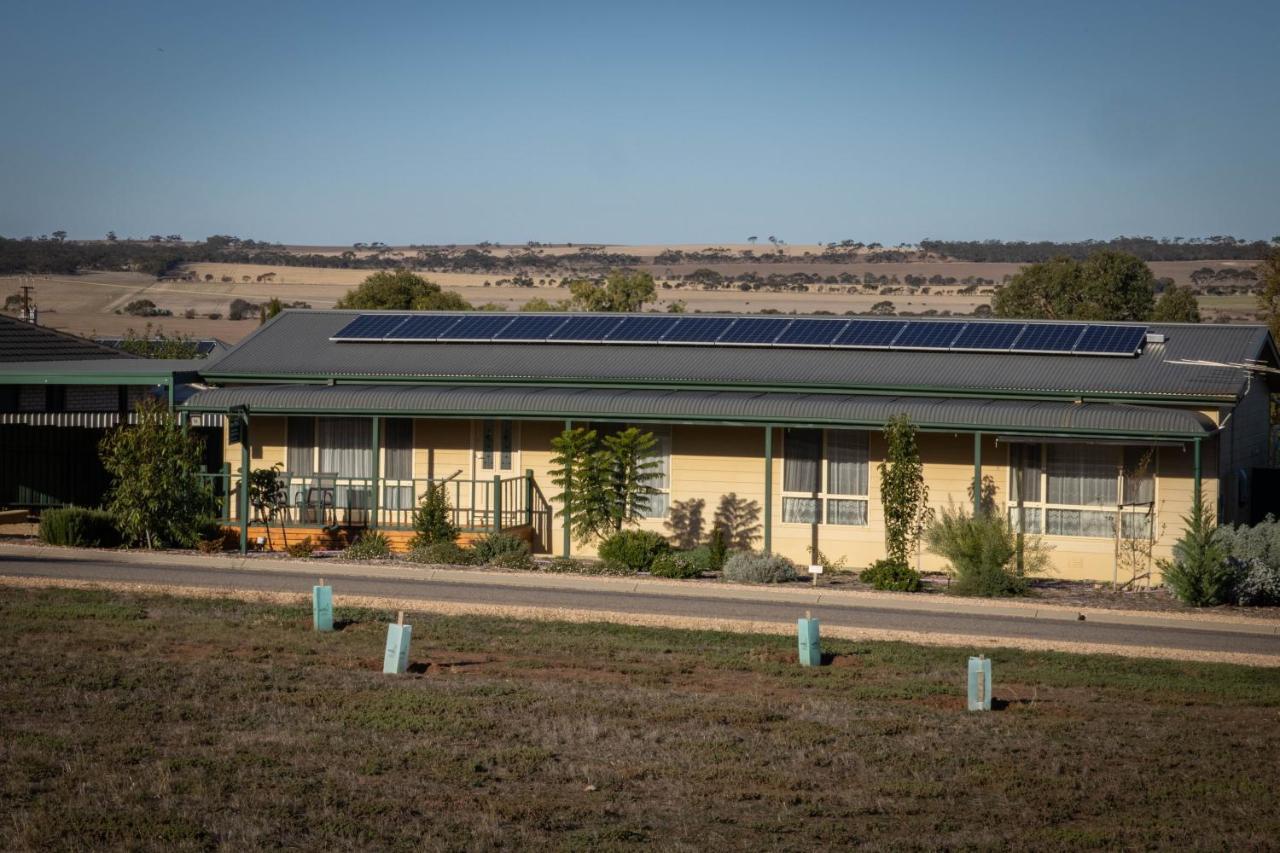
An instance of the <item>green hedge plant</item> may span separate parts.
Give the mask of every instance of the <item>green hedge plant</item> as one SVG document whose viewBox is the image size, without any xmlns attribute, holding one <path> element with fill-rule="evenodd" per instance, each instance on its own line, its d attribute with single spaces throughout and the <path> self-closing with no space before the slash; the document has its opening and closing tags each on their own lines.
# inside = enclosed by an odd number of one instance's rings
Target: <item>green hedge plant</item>
<svg viewBox="0 0 1280 853">
<path fill-rule="evenodd" d="M 860 573 L 860 580 L 878 590 L 887 591 L 915 592 L 919 590 L 921 585 L 921 577 L 919 573 L 906 564 L 889 559 L 880 559 Z"/>
<path fill-rule="evenodd" d="M 383 534 L 376 531 L 367 531 L 343 551 L 343 556 L 349 559 L 363 560 L 383 558 L 389 556 L 391 552 L 390 540 Z"/>
<path fill-rule="evenodd" d="M 625 530 L 613 534 L 603 541 L 598 552 L 603 561 L 616 567 L 623 568 L 632 573 L 649 571 L 657 557 L 669 552 L 671 546 L 663 536 L 653 531 L 635 530 Z"/>
<path fill-rule="evenodd" d="M 953 578 L 950 590 L 956 594 L 994 597 L 1021 595 L 1029 589 L 1029 577 L 1048 568 L 1048 555 L 1038 536 L 1023 536 L 1020 553 L 1018 536 L 1004 515 L 981 512 L 974 516 L 962 508 L 946 507 L 930 523 L 925 533 L 925 540 L 929 549 L 948 561 Z"/>
<path fill-rule="evenodd" d="M 529 544 L 520 538 L 505 533 L 492 533 L 477 540 L 472 547 L 471 556 L 477 564 L 513 569 L 528 569 L 531 563 Z"/>
<path fill-rule="evenodd" d="M 649 570 L 653 576 L 675 579 L 687 579 L 699 577 L 702 570 L 698 564 L 686 554 L 674 553 L 665 553 L 657 556 L 652 563 Z"/>
<path fill-rule="evenodd" d="M 47 544 L 77 547 L 118 547 L 121 543 L 121 535 L 111 514 L 102 510 L 77 507 L 46 509 L 41 513 L 38 531 L 39 538 Z"/>
</svg>

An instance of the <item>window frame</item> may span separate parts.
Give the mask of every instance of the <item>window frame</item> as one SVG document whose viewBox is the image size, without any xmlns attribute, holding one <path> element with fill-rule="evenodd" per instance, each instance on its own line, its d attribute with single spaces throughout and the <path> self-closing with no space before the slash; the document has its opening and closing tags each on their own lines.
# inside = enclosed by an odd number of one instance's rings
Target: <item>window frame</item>
<svg viewBox="0 0 1280 853">
<path fill-rule="evenodd" d="M 779 494 L 779 523 L 789 527 L 811 527 L 816 524 L 824 527 L 843 528 L 866 528 L 870 526 L 870 432 L 866 430 L 816 427 L 812 428 L 782 428 L 781 455 L 782 467 Z M 847 432 L 861 437 L 866 471 L 864 494 L 850 494 L 830 492 L 830 469 L 832 462 L 830 452 L 830 432 Z M 809 429 L 819 431 L 821 440 L 818 462 L 818 490 L 807 492 L 786 489 L 786 465 L 788 460 L 787 435 L 793 429 Z M 787 504 L 788 500 L 817 500 L 817 521 L 787 521 Z M 845 501 L 863 505 L 862 521 L 850 523 L 830 521 L 832 501 Z"/>
<path fill-rule="evenodd" d="M 1033 512 L 1038 523 L 1027 525 L 1027 534 L 1059 538 L 1103 541 L 1116 539 L 1116 516 L 1119 511 L 1124 517 L 1139 518 L 1145 515 L 1149 520 L 1147 527 L 1148 536 L 1157 529 L 1156 512 L 1159 501 L 1159 447 L 1154 445 L 1106 445 L 1114 451 L 1116 501 L 1110 504 L 1068 504 L 1049 501 L 1049 473 L 1048 458 L 1050 445 L 1065 447 L 1087 446 L 1058 442 L 1020 443 L 1011 442 L 1007 445 L 1006 462 L 1007 472 L 1006 485 L 1005 516 L 1017 532 L 1018 526 L 1014 521 L 1014 514 L 1018 508 L 1018 502 L 1014 497 L 1015 480 L 1022 470 L 1014 464 L 1014 448 L 1037 448 L 1039 456 L 1038 500 L 1022 500 L 1022 510 L 1030 517 Z M 1064 511 L 1105 513 L 1110 516 L 1110 530 L 1106 536 L 1075 533 L 1047 533 L 1049 511 Z M 1126 451 L 1147 448 L 1152 452 L 1147 474 L 1151 482 L 1151 501 L 1138 503 L 1123 503 L 1127 484 L 1125 473 Z M 1129 525 L 1122 520 L 1121 538 L 1128 540 L 1139 538 L 1128 535 Z"/>
</svg>

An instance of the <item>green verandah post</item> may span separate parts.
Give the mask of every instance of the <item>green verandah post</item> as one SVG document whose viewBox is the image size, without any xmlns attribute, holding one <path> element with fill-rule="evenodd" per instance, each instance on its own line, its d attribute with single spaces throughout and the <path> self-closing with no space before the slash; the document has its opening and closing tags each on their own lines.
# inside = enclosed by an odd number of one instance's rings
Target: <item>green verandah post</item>
<svg viewBox="0 0 1280 853">
<path fill-rule="evenodd" d="M 570 517 L 567 510 L 563 517 L 563 555 L 567 560 L 571 555 L 571 540 Z M 566 487 L 563 497 L 564 506 L 561 508 L 566 510 L 570 499 L 569 489 Z M 571 474 L 571 463 L 566 459 L 565 474 L 567 479 Z M 566 431 L 572 430 L 572 424 L 571 420 L 566 420 L 564 427 Z"/>
<path fill-rule="evenodd" d="M 492 529 L 495 534 L 501 533 L 502 529 L 502 479 L 500 474 L 495 474 L 493 478 L 493 493 L 492 504 L 493 516 Z"/>
<path fill-rule="evenodd" d="M 248 428 L 250 423 L 247 408 L 242 415 L 235 415 L 242 418 L 241 445 L 241 460 L 239 492 L 240 550 L 241 555 L 246 554 L 248 546 L 249 484 L 250 452 Z"/>
<path fill-rule="evenodd" d="M 773 424 L 765 425 L 764 442 L 765 468 L 764 473 L 764 511 L 763 534 L 763 549 L 765 553 L 771 553 L 772 501 L 773 431 Z"/>
<path fill-rule="evenodd" d="M 1198 512 L 1202 499 L 1202 475 L 1201 442 L 1201 438 L 1195 438 L 1193 442 L 1193 486 L 1194 490 L 1193 507 Z"/>
<path fill-rule="evenodd" d="M 982 508 L 982 448 L 981 443 L 983 434 L 979 431 L 974 433 L 974 449 L 973 512 L 975 518 L 981 514 Z"/>
<path fill-rule="evenodd" d="M 532 529 L 533 523 L 533 469 L 526 469 L 524 473 L 525 474 L 524 487 L 524 499 L 525 503 L 524 518 L 524 524 Z"/>
<path fill-rule="evenodd" d="M 376 529 L 378 526 L 380 481 L 379 477 L 381 452 L 380 443 L 380 430 L 381 418 L 376 416 L 372 418 L 371 433 L 372 464 L 371 471 L 371 513 L 367 526 L 371 529 Z"/>
</svg>

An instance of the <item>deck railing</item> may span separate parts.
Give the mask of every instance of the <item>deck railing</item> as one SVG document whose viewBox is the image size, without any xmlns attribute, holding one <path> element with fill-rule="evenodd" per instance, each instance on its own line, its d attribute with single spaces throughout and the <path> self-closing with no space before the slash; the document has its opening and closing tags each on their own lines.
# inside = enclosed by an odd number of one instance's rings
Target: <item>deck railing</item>
<svg viewBox="0 0 1280 853">
<path fill-rule="evenodd" d="M 304 526 L 347 527 L 412 528 L 414 511 L 429 487 L 443 484 L 453 523 L 463 531 L 502 531 L 529 525 L 540 539 L 549 543 L 552 508 L 529 470 L 522 475 L 482 479 L 434 478 L 397 479 L 344 477 L 327 474 L 296 475 L 285 471 L 279 475 L 284 488 L 285 502 L 277 507 L 272 522 Z M 229 524 L 240 523 L 240 474 L 226 466 L 220 471 L 202 473 L 218 503 L 221 518 Z M 251 506 L 248 513 L 251 524 L 262 520 Z"/>
</svg>

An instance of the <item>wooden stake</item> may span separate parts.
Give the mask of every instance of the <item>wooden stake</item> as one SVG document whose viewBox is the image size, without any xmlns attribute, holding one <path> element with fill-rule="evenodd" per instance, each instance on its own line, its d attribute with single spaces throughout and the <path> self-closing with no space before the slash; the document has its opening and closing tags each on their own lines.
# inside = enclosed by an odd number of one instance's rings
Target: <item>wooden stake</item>
<svg viewBox="0 0 1280 853">
<path fill-rule="evenodd" d="M 806 619 L 811 619 L 811 612 L 810 610 L 806 610 Z"/>
<path fill-rule="evenodd" d="M 318 585 L 321 586 L 326 586 L 325 581 L 322 577 L 321 579 L 320 577 Z"/>
<path fill-rule="evenodd" d="M 405 614 L 403 610 L 398 611 L 398 615 L 397 622 L 398 625 L 404 625 Z"/>
</svg>

